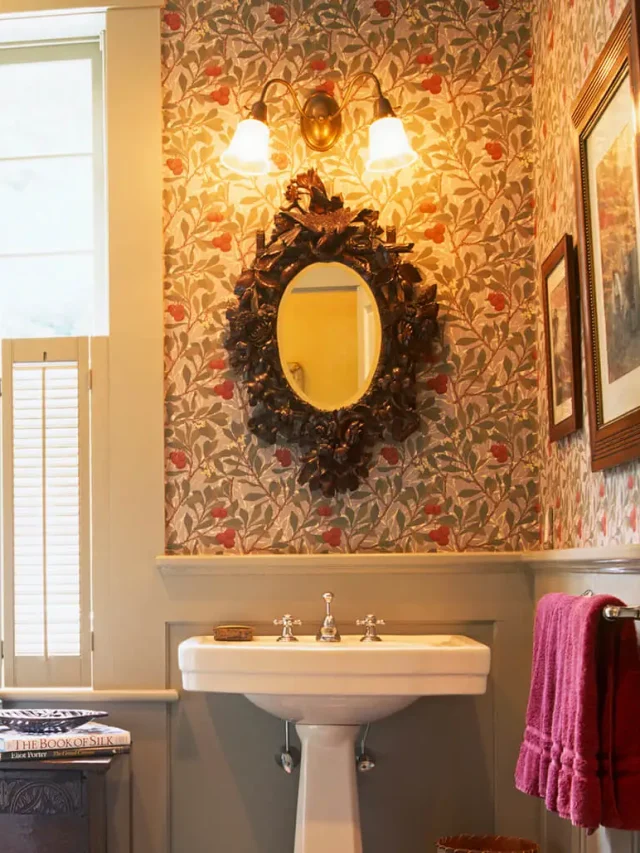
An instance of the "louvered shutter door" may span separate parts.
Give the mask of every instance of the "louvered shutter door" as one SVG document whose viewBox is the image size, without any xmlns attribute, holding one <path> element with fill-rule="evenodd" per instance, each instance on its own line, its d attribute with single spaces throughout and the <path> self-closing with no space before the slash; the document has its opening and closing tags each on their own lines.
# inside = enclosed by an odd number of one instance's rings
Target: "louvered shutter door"
<svg viewBox="0 0 640 853">
<path fill-rule="evenodd" d="M 89 392 L 88 339 L 81 338 L 3 341 L 3 481 L 5 612 L 5 682 L 14 686 L 78 686 L 90 683 L 90 605 Z"/>
</svg>

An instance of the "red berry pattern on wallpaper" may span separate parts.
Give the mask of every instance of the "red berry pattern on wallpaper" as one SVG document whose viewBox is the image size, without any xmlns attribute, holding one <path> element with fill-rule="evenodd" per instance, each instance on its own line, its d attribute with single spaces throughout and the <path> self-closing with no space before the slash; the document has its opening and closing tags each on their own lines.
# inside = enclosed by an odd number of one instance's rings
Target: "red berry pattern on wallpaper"
<svg viewBox="0 0 640 853">
<path fill-rule="evenodd" d="M 561 3 L 557 0 L 544 0 L 535 6 L 533 59 L 536 69 L 534 92 L 534 118 L 539 149 L 536 167 L 536 198 L 533 207 L 537 216 L 536 256 L 543 260 L 564 233 L 572 233 L 577 243 L 577 230 L 573 167 L 571 106 L 625 4 L 608 0 L 588 0 L 578 3 Z M 631 543 L 640 543 L 637 515 L 640 508 L 640 461 L 603 472 L 591 473 L 588 427 L 560 442 L 548 443 L 547 381 L 545 359 L 540 357 L 540 384 L 538 397 L 541 456 L 541 505 L 554 508 L 554 546 L 560 548 Z M 544 354 L 543 325 L 539 323 L 539 352 Z"/>
<path fill-rule="evenodd" d="M 166 394 L 167 546 L 169 553 L 221 553 L 521 549 L 538 545 L 536 311 L 533 257 L 531 55 L 527 4 L 506 0 L 287 0 L 272 2 L 169 0 L 163 16 L 163 49 L 166 272 Z M 444 333 L 442 356 L 425 360 L 418 378 L 423 428 L 402 444 L 376 447 L 371 475 L 355 492 L 330 501 L 295 484 L 299 463 L 297 448 L 261 446 L 247 428 L 248 403 L 241 379 L 229 370 L 222 344 L 226 309 L 237 275 L 253 261 L 256 229 L 269 229 L 290 176 L 315 167 L 331 191 L 343 194 L 348 207 L 379 209 L 381 224 L 395 226 L 399 240 L 416 243 L 412 259 L 428 282 L 437 282 Z M 373 92 L 363 87 L 344 116 L 345 132 L 335 149 L 321 156 L 309 151 L 301 140 L 292 103 L 283 91 L 269 99 L 275 173 L 267 178 L 241 178 L 228 174 L 218 161 L 236 125 L 269 76 L 284 76 L 302 97 L 321 89 L 342 98 L 348 76 L 365 69 L 377 72 L 421 159 L 412 169 L 384 178 L 365 173 L 367 126 L 373 111 Z"/>
</svg>

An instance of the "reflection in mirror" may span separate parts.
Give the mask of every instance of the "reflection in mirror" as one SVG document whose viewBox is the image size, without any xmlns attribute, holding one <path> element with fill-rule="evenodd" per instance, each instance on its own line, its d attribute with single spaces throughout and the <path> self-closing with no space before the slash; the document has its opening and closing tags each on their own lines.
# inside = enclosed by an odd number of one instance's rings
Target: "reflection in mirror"
<svg viewBox="0 0 640 853">
<path fill-rule="evenodd" d="M 369 387 L 379 359 L 381 342 L 381 327 L 379 311 L 373 294 L 364 279 L 349 266 L 339 263 L 315 263 L 308 266 L 292 279 L 281 300 L 277 318 L 277 336 L 280 361 L 288 382 L 299 397 L 320 410 L 333 410 L 352 405 L 360 399 Z"/>
</svg>

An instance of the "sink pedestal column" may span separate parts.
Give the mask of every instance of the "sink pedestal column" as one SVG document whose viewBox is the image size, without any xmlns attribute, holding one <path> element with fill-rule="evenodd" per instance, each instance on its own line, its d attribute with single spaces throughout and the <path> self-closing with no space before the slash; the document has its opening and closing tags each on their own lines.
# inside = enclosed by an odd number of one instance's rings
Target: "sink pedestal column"
<svg viewBox="0 0 640 853">
<path fill-rule="evenodd" d="M 294 853 L 325 853 L 330 850 L 339 853 L 362 853 L 354 747 L 360 726 L 336 725 L 311 725 L 297 724 L 296 728 L 302 744 L 301 771 L 298 798 Z"/>
</svg>

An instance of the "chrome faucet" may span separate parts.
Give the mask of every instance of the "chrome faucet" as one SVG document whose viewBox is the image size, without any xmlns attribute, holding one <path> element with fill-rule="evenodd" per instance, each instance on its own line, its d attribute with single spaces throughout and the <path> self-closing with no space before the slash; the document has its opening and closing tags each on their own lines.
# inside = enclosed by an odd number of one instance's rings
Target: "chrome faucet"
<svg viewBox="0 0 640 853">
<path fill-rule="evenodd" d="M 334 596 L 333 592 L 327 592 L 323 594 L 323 598 L 326 604 L 326 612 L 322 623 L 316 636 L 316 640 L 320 642 L 340 642 L 341 637 L 331 610 L 331 606 Z"/>
</svg>

